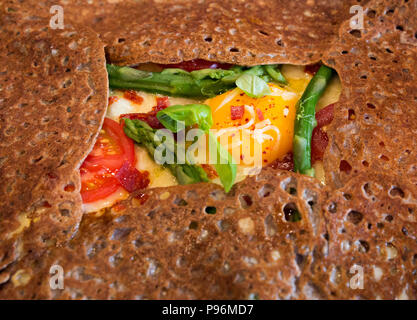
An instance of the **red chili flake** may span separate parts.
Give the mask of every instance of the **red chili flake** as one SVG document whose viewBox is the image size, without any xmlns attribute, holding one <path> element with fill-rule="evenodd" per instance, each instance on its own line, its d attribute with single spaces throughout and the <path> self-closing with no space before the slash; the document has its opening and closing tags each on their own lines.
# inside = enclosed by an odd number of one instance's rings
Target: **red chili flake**
<svg viewBox="0 0 417 320">
<path fill-rule="evenodd" d="M 154 108 L 153 106 L 153 110 L 155 110 L 159 111 L 164 109 L 168 107 L 169 105 L 169 98 L 167 97 L 157 97 L 156 100 L 157 100 L 157 104 Z"/>
<path fill-rule="evenodd" d="M 164 68 L 179 68 L 185 70 L 189 72 L 197 70 L 206 69 L 229 69 L 232 65 L 230 64 L 213 62 L 201 59 L 193 59 L 195 60 L 185 61 L 175 64 L 162 64 L 158 65 Z"/>
<path fill-rule="evenodd" d="M 316 113 L 317 127 L 322 127 L 331 123 L 334 117 L 334 104 L 331 104 L 320 110 Z"/>
<path fill-rule="evenodd" d="M 138 104 L 142 104 L 143 100 L 143 98 L 137 94 L 137 92 L 133 90 L 127 90 L 125 91 L 124 92 L 123 97 L 128 100 L 132 101 L 134 103 Z"/>
<path fill-rule="evenodd" d="M 108 103 L 109 106 L 120 99 L 119 98 L 118 96 L 110 96 L 108 100 L 109 100 Z"/>
<path fill-rule="evenodd" d="M 262 112 L 258 107 L 256 110 L 257 115 L 259 120 L 262 121 L 264 120 L 264 116 Z"/>
<path fill-rule="evenodd" d="M 319 69 L 321 65 L 320 63 L 315 63 L 317 64 L 306 65 L 304 69 L 305 72 L 311 74 L 311 75 L 315 75 L 318 70 Z"/>
<path fill-rule="evenodd" d="M 231 120 L 233 120 L 242 119 L 244 112 L 244 106 L 242 105 L 240 106 L 231 106 Z"/>
<path fill-rule="evenodd" d="M 218 175 L 215 169 L 211 165 L 207 164 L 201 164 L 201 166 L 205 172 L 206 172 L 209 179 L 214 179 L 218 177 Z"/>
<path fill-rule="evenodd" d="M 134 113 L 124 114 L 120 115 L 119 119 L 128 118 L 132 120 L 136 119 L 137 120 L 141 120 L 145 122 L 150 126 L 155 129 L 159 129 L 164 128 L 157 118 L 156 115 L 158 112 L 168 107 L 169 105 L 168 97 L 157 97 L 157 105 L 153 107 L 151 112 L 145 113 Z"/>
<path fill-rule="evenodd" d="M 323 160 L 323 156 L 329 140 L 327 135 L 325 131 L 323 131 L 320 127 L 316 127 L 313 131 L 312 135 L 311 150 L 311 157 L 312 163 L 313 163 L 318 160 Z"/>
<path fill-rule="evenodd" d="M 278 169 L 283 170 L 292 171 L 294 170 L 293 155 L 291 152 L 289 153 L 287 153 L 282 159 L 278 159 L 272 162 L 267 166 L 269 166 L 274 169 Z"/>
<path fill-rule="evenodd" d="M 145 171 L 141 172 L 134 167 L 127 161 L 125 161 L 121 168 L 118 171 L 115 176 L 119 182 L 122 186 L 124 188 L 129 192 L 133 192 L 137 190 L 145 189 L 149 185 L 150 181 L 149 176 L 149 172 Z"/>
</svg>

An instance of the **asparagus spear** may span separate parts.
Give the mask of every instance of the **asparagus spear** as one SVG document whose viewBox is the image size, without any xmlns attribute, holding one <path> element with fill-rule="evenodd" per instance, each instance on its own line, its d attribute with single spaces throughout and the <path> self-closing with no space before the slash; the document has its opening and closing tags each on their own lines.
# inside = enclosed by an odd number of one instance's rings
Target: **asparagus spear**
<svg viewBox="0 0 417 320">
<path fill-rule="evenodd" d="M 333 74 L 333 70 L 326 66 L 322 65 L 310 81 L 300 100 L 297 102 L 296 109 L 296 115 L 294 131 L 293 151 L 294 157 L 294 171 L 307 175 L 314 176 L 314 170 L 311 166 L 311 144 L 312 132 L 317 123 L 315 117 L 315 110 L 317 102 L 323 93 L 327 85 Z"/>
<path fill-rule="evenodd" d="M 176 153 L 179 147 L 173 138 L 168 141 L 157 141 L 155 138 L 155 134 L 156 130 L 150 127 L 147 123 L 140 120 L 133 120 L 125 118 L 125 122 L 124 131 L 128 137 L 132 138 L 135 141 L 146 148 L 151 157 L 157 161 L 159 159 L 155 159 L 157 147 L 164 142 L 166 152 L 174 159 L 173 163 L 165 163 L 164 166 L 170 170 L 177 179 L 178 183 L 182 185 L 195 183 L 205 181 L 203 182 L 208 182 L 209 180 L 205 171 L 200 167 L 196 165 L 192 165 L 187 163 L 183 164 L 178 164 Z"/>
<path fill-rule="evenodd" d="M 265 65 L 265 70 L 271 77 L 273 79 L 277 82 L 285 85 L 289 83 L 287 81 L 281 72 L 277 65 Z"/>
<path fill-rule="evenodd" d="M 162 72 L 148 72 L 135 69 L 128 67 L 121 67 L 113 65 L 107 65 L 107 69 L 109 77 L 109 84 L 111 88 L 130 89 L 140 90 L 172 96 L 178 96 L 200 98 L 205 98 L 214 96 L 225 92 L 234 87 L 234 83 L 227 83 L 217 79 L 207 78 L 202 79 L 194 78 L 190 73 L 183 71 L 168 69 Z"/>
</svg>

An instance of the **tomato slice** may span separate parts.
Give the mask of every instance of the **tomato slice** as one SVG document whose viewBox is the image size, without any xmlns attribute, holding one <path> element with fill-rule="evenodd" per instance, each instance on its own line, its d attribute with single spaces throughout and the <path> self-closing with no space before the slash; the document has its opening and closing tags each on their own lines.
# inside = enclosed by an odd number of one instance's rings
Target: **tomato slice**
<svg viewBox="0 0 417 320">
<path fill-rule="evenodd" d="M 91 171 L 97 171 L 104 168 L 113 171 L 121 167 L 125 161 L 127 161 L 134 165 L 135 163 L 134 142 L 126 136 L 121 126 L 116 122 L 110 119 L 106 118 L 104 120 L 103 127 L 93 149 L 85 160 L 82 166 L 83 167 Z"/>
<path fill-rule="evenodd" d="M 121 186 L 115 175 L 125 162 L 134 167 L 136 161 L 133 141 L 126 136 L 121 126 L 116 122 L 110 119 L 105 118 L 102 129 L 92 150 L 85 160 L 80 169 L 81 179 L 81 195 L 84 203 L 93 202 L 107 197 L 116 191 Z"/>
</svg>

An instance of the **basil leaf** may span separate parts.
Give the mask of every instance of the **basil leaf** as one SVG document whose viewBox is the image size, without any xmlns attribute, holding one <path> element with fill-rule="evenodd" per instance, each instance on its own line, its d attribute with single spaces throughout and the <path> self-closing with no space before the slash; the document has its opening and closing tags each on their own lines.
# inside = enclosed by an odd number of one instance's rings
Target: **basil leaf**
<svg viewBox="0 0 417 320">
<path fill-rule="evenodd" d="M 218 141 L 210 132 L 209 134 L 209 138 L 211 141 L 209 145 L 216 143 L 217 148 L 216 149 L 216 158 L 217 160 L 214 166 L 226 193 L 230 191 L 234 183 L 236 178 L 237 166 L 234 159 L 230 154 Z"/>
<path fill-rule="evenodd" d="M 203 69 L 199 70 L 196 70 L 191 72 L 191 76 L 195 79 L 197 80 L 201 80 L 206 78 L 218 80 L 224 78 L 222 77 L 229 76 L 235 74 L 235 72 L 229 70 L 219 69 Z"/>
<path fill-rule="evenodd" d="M 188 105 L 174 105 L 162 110 L 157 113 L 157 117 L 164 127 L 168 129 L 173 132 L 178 132 L 183 129 L 178 124 L 178 122 L 183 122 L 186 127 L 196 125 L 198 125 L 200 129 L 206 132 L 212 127 L 213 121 L 210 107 L 206 105 L 200 104 L 190 104 Z"/>
<path fill-rule="evenodd" d="M 266 81 L 256 75 L 248 73 L 243 73 L 236 81 L 236 86 L 242 90 L 249 96 L 254 98 L 258 98 L 262 97 L 271 93 L 271 91 Z"/>
</svg>

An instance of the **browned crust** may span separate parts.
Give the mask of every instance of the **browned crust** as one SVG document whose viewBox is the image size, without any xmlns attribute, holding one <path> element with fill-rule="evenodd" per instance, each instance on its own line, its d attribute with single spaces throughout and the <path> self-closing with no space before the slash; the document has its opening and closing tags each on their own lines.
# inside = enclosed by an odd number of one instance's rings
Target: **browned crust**
<svg viewBox="0 0 417 320">
<path fill-rule="evenodd" d="M 328 129 L 330 143 L 325 156 L 328 187 L 324 187 L 308 177 L 266 169 L 256 178 L 250 178 L 235 186 L 227 196 L 218 187 L 209 184 L 148 190 L 149 199 L 142 206 L 135 200 L 128 200 L 123 211 L 112 211 L 99 218 L 85 217 L 75 238 L 62 248 L 51 247 L 44 256 L 35 251 L 0 273 L 0 298 L 117 298 L 132 299 L 149 298 L 224 299 L 257 297 L 265 299 L 283 298 L 356 299 L 417 297 L 414 274 L 417 263 L 415 214 L 417 210 L 415 141 L 416 105 L 416 21 L 417 1 L 378 1 L 370 1 L 366 8 L 365 29 L 360 35 L 350 30 L 348 20 L 339 27 L 338 23 L 349 17 L 347 1 L 340 6 L 345 11 L 333 13 L 314 1 L 285 3 L 293 7 L 286 18 L 280 1 L 275 1 L 270 11 L 240 7 L 235 11 L 227 7 L 229 2 L 209 1 L 198 5 L 177 1 L 183 8 L 158 5 L 150 8 L 147 0 L 133 7 L 130 1 L 118 7 L 105 1 L 94 2 L 91 7 L 85 6 L 79 15 L 67 7 L 70 19 L 90 24 L 107 44 L 107 54 L 111 61 L 123 64 L 134 64 L 142 62 L 175 62 L 196 58 L 243 64 L 278 63 L 305 64 L 321 60 L 336 69 L 342 81 L 343 89 L 334 120 Z M 58 262 L 67 273 L 64 292 L 49 289 L 49 267 Z M 365 290 L 350 289 L 351 267 L 356 264 L 365 268 Z M 324 16 L 315 17 L 315 25 L 305 14 L 301 21 L 295 9 L 304 9 L 313 2 Z M 113 22 L 118 17 L 129 17 L 145 5 L 149 7 L 141 13 L 141 22 L 131 22 L 121 27 Z M 301 222 L 285 221 L 284 207 L 293 202 L 301 214 Z M 16 287 L 11 279 L 20 270 L 31 275 L 29 284 Z M 228 34 L 234 17 L 244 20 L 242 28 L 234 34 Z M 239 221 L 247 217 L 253 222 L 253 232 L 244 232 Z M 273 10 L 277 12 L 276 23 L 288 27 L 269 29 Z M 342 159 L 353 167 L 349 173 L 339 172 Z M 216 215 L 208 215 L 203 210 L 208 205 L 217 207 Z M 268 36 L 251 38 L 261 25 Z M 243 195 L 249 195 L 253 201 L 250 206 L 241 201 Z M 285 46 L 272 45 L 273 39 L 285 39 Z M 375 277 L 374 266 L 382 269 L 382 279 Z M 278 260 L 272 261 L 271 253 L 276 250 L 281 254 Z M 387 260 L 387 246 L 396 254 Z M 355 112 L 355 118 L 347 119 L 349 108 Z M 207 32 L 212 38 L 209 44 L 202 38 Z M 250 1 L 250 5 L 264 6 L 262 1 Z M 225 27 L 225 32 L 215 30 L 218 24 Z M 180 27 L 188 13 L 190 17 L 185 26 Z M 309 30 L 322 38 L 308 37 Z M 292 195 L 288 186 L 293 186 L 297 193 Z M 169 192 L 169 198 L 162 200 L 165 192 Z M 227 51 L 231 46 L 240 52 Z M 96 9 L 94 18 L 90 8 Z M 166 20 L 155 20 L 157 15 Z M 199 48 L 195 53 L 188 48 Z M 188 38 L 190 46 L 183 45 Z"/>
<path fill-rule="evenodd" d="M 11 250 L 19 242 L 25 242 L 25 246 L 41 247 L 68 239 L 74 231 L 81 219 L 81 208 L 80 185 L 78 167 L 91 149 L 103 119 L 107 104 L 108 86 L 103 46 L 95 33 L 83 27 L 74 28 L 68 24 L 64 30 L 50 30 L 48 20 L 23 19 L 19 21 L 4 17 L 2 21 L 0 50 L 1 60 L 0 81 L 1 85 L 0 100 L 0 240 L 1 244 L 0 257 L 0 269 L 29 249 Z M 14 234 L 20 223 L 19 218 L 24 212 L 32 222 L 32 226 L 23 233 Z M 73 185 L 73 190 L 65 191 L 66 185 Z"/>
</svg>

